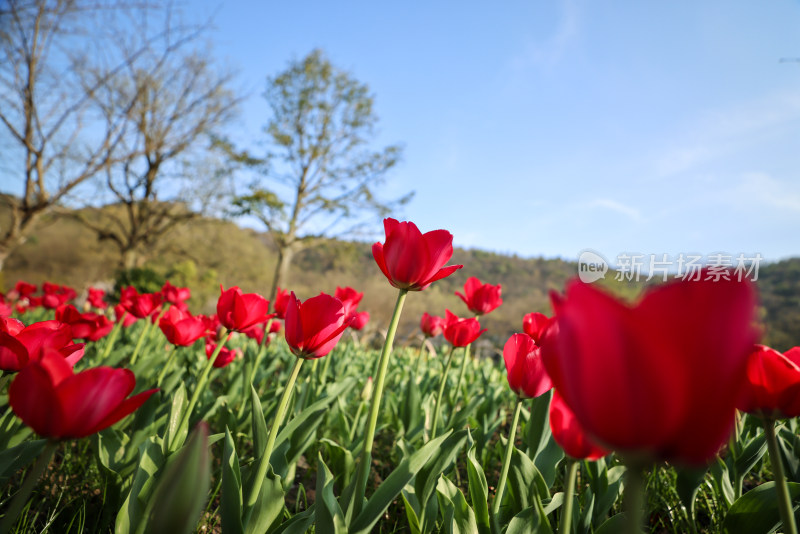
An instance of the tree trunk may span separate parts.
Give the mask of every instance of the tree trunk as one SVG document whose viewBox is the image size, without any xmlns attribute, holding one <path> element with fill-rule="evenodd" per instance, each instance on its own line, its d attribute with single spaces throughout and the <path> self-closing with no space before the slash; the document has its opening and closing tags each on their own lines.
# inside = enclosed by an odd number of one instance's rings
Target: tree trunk
<svg viewBox="0 0 800 534">
<path fill-rule="evenodd" d="M 132 269 L 136 267 L 138 263 L 138 255 L 135 249 L 131 248 L 121 251 L 120 264 L 119 262 L 120 269 L 126 271 Z"/>
<path fill-rule="evenodd" d="M 282 285 L 285 289 L 289 275 L 289 269 L 296 249 L 292 246 L 285 246 L 278 249 L 278 258 L 274 274 L 269 298 L 270 302 L 274 302 L 275 297 L 277 293 L 277 288 Z"/>
</svg>

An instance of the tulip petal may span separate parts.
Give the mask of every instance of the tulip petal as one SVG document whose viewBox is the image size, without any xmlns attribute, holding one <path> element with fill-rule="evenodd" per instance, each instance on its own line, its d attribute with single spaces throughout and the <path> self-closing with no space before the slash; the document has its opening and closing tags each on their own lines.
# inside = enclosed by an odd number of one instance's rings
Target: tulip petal
<svg viewBox="0 0 800 534">
<path fill-rule="evenodd" d="M 135 377 L 129 369 L 113 369 L 107 366 L 88 369 L 65 380 L 58 386 L 57 391 L 60 405 L 64 407 L 66 413 L 63 428 L 64 435 L 60 437 L 79 438 L 92 434 L 102 421 L 112 413 L 133 390 L 135 386 Z"/>
<path fill-rule="evenodd" d="M 93 434 L 111 426 L 136 410 L 154 394 L 159 389 L 150 389 L 126 399 L 122 401 L 119 405 L 92 428 L 88 430 L 87 436 Z"/>
</svg>

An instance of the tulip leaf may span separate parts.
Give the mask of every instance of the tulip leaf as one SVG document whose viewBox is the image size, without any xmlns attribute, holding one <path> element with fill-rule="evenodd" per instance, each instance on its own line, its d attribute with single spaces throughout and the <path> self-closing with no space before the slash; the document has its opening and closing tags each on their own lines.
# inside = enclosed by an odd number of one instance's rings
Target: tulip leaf
<svg viewBox="0 0 800 534">
<path fill-rule="evenodd" d="M 4 486 L 15 473 L 20 469 L 32 463 L 34 459 L 38 457 L 47 441 L 43 439 L 31 441 L 25 441 L 13 447 L 0 452 L 0 486 Z"/>
<path fill-rule="evenodd" d="M 154 478 L 165 462 L 161 444 L 157 441 L 155 437 L 151 437 L 139 447 L 140 460 L 128 495 L 117 515 L 115 526 L 115 534 L 129 534 L 137 531 L 138 526 L 144 517 L 144 508 L 152 491 Z"/>
<path fill-rule="evenodd" d="M 317 500 L 315 509 L 315 532 L 322 534 L 346 534 L 347 530 L 344 515 L 334 493 L 334 477 L 320 455 L 318 455 L 317 488 Z"/>
<path fill-rule="evenodd" d="M 177 534 L 194 532 L 204 505 L 207 500 L 211 476 L 209 452 L 207 443 L 208 427 L 206 423 L 201 423 L 193 431 L 186 445 L 179 450 L 163 471 L 148 504 L 149 513 L 147 523 L 141 522 L 138 531 L 156 534 Z"/>
<path fill-rule="evenodd" d="M 256 460 L 260 459 L 266 447 L 268 437 L 268 433 L 264 415 L 262 405 L 257 392 L 251 383 L 251 415 L 253 438 L 254 455 Z"/>
<path fill-rule="evenodd" d="M 541 474 L 528 456 L 514 446 L 508 474 L 507 489 L 504 495 L 504 506 L 510 506 L 510 510 L 515 514 L 529 508 L 535 504 L 536 499 L 550 498 L 549 489 Z"/>
<path fill-rule="evenodd" d="M 307 534 L 307 533 L 314 522 L 316 504 L 312 504 L 309 508 L 295 515 L 272 530 L 266 531 L 270 534 Z"/>
<path fill-rule="evenodd" d="M 525 442 L 529 456 L 535 459 L 538 454 L 546 445 L 551 435 L 549 423 L 549 408 L 552 396 L 552 390 L 551 390 L 531 400 L 531 407 L 530 416 L 525 429 Z"/>
<path fill-rule="evenodd" d="M 337 483 L 342 487 L 346 487 L 349 483 L 355 470 L 355 461 L 352 452 L 348 449 L 328 438 L 322 438 L 318 441 L 326 448 L 327 453 L 326 455 L 329 459 L 329 463 L 333 466 L 333 470 L 336 474 Z"/>
<path fill-rule="evenodd" d="M 775 482 L 770 481 L 763 484 L 749 491 L 735 501 L 728 511 L 723 524 L 725 531 L 731 534 L 768 534 L 776 531 L 780 527 L 781 522 L 778 504 L 778 496 Z M 798 518 L 797 508 L 800 503 L 800 483 L 787 482 L 789 494 L 795 511 L 795 517 Z"/>
<path fill-rule="evenodd" d="M 550 435 L 547 442 L 544 446 L 538 453 L 534 459 L 534 464 L 541 474 L 547 488 L 552 487 L 555 481 L 558 463 L 565 457 L 564 450 L 559 447 L 554 438 Z"/>
<path fill-rule="evenodd" d="M 188 422 L 180 428 L 179 427 L 183 414 L 188 404 L 186 397 L 186 392 L 185 385 L 182 381 L 174 394 L 172 401 L 162 446 L 162 451 L 165 456 L 175 451 L 182 446 L 188 434 Z"/>
<path fill-rule="evenodd" d="M 716 461 L 712 462 L 710 467 L 710 471 L 715 480 L 725 502 L 728 507 L 732 505 L 735 499 L 735 493 L 731 482 L 727 465 L 724 460 L 716 456 Z"/>
<path fill-rule="evenodd" d="M 400 493 L 404 503 L 404 507 L 408 524 L 411 534 L 421 534 L 420 522 L 416 511 L 415 506 L 418 508 L 419 504 L 413 495 L 413 487 L 409 485 Z M 410 502 L 413 497 L 414 503 Z"/>
<path fill-rule="evenodd" d="M 353 521 L 350 527 L 349 534 L 369 533 L 374 525 L 397 496 L 402 490 L 426 464 L 433 455 L 437 452 L 444 441 L 450 436 L 449 432 L 431 440 L 409 457 L 404 458 L 400 463 L 383 482 L 364 506 L 361 512 Z"/>
<path fill-rule="evenodd" d="M 512 518 L 504 534 L 545 534 L 552 533 L 552 529 L 547 519 L 540 501 L 538 503 L 521 511 Z M 539 500 L 537 495 L 536 500 Z"/>
<path fill-rule="evenodd" d="M 406 383 L 404 398 L 404 402 L 400 403 L 399 408 L 401 421 L 406 434 L 408 434 L 421 423 L 422 415 L 420 389 L 413 375 L 410 375 Z"/>
<path fill-rule="evenodd" d="M 677 470 L 676 485 L 676 490 L 682 504 L 688 512 L 691 521 L 695 521 L 695 504 L 696 496 L 707 472 L 706 468 L 695 469 L 687 468 Z"/>
<path fill-rule="evenodd" d="M 259 534 L 268 530 L 280 521 L 285 499 L 281 477 L 275 474 L 271 466 L 268 466 L 267 474 L 262 484 L 257 501 L 249 513 L 249 518 L 245 530 L 245 534 Z"/>
<path fill-rule="evenodd" d="M 439 507 L 442 511 L 443 520 L 443 532 L 447 534 L 479 534 L 474 511 L 469 506 L 461 491 L 448 479 L 444 475 L 440 475 L 438 479 L 436 489 L 439 502 Z"/>
<path fill-rule="evenodd" d="M 759 462 L 766 452 L 768 448 L 765 433 L 761 432 L 759 435 L 752 439 L 736 459 L 734 464 L 738 476 L 743 477 Z"/>
<path fill-rule="evenodd" d="M 556 492 L 549 501 L 543 501 L 543 508 L 545 515 L 550 515 L 554 511 L 563 505 L 565 496 L 563 492 Z"/>
<path fill-rule="evenodd" d="M 223 531 L 227 534 L 243 534 L 242 518 L 243 504 L 241 473 L 233 439 L 226 426 L 225 438 L 222 461 L 222 475 L 220 505 L 220 512 Z"/>
<path fill-rule="evenodd" d="M 602 523 L 594 532 L 594 534 L 617 534 L 626 530 L 627 524 L 624 512 L 611 517 Z"/>
<path fill-rule="evenodd" d="M 468 476 L 470 497 L 472 505 L 476 518 L 477 526 L 480 534 L 489 534 L 491 530 L 488 507 L 488 485 L 484 472 L 480 463 L 476 457 L 476 446 L 472 439 L 471 434 L 467 434 L 470 444 L 467 454 L 467 470 Z"/>
<path fill-rule="evenodd" d="M 415 493 L 423 509 L 427 504 L 438 484 L 438 478 L 454 461 L 467 439 L 467 430 L 461 430 L 450 435 L 442 444 L 438 451 L 432 457 L 419 471 L 414 480 Z"/>
</svg>

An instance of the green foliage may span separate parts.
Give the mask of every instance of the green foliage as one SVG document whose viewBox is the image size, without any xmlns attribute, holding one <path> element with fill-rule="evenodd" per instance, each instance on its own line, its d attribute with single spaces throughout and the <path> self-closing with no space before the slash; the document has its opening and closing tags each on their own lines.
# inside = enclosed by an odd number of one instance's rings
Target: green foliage
<svg viewBox="0 0 800 534">
<path fill-rule="evenodd" d="M 114 292 L 114 298 L 118 301 L 121 289 L 129 286 L 133 286 L 141 293 L 148 293 L 160 291 L 166 280 L 164 276 L 158 273 L 154 269 L 147 267 L 137 267 L 117 272 L 115 277 Z"/>
</svg>

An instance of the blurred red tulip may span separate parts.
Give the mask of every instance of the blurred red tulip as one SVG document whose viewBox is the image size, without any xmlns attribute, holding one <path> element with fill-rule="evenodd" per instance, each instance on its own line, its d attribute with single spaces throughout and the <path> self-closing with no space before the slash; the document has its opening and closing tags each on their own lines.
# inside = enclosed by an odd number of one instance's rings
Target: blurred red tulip
<svg viewBox="0 0 800 534">
<path fill-rule="evenodd" d="M 31 295 L 37 291 L 37 286 L 23 281 L 18 281 L 15 286 L 15 290 L 19 298 L 27 297 Z"/>
<path fill-rule="evenodd" d="M 290 300 L 290 293 L 288 290 L 282 289 L 278 286 L 276 294 L 273 305 L 275 314 L 277 318 L 281 319 L 285 319 L 286 306 L 287 306 Z"/>
<path fill-rule="evenodd" d="M 220 285 L 221 293 L 217 303 L 217 315 L 221 324 L 229 330 L 241 331 L 255 324 L 264 322 L 268 319 L 269 301 L 257 293 L 243 294 L 240 288 L 235 286 L 223 291 Z"/>
<path fill-rule="evenodd" d="M 83 339 L 89 341 L 96 341 L 109 334 L 113 327 L 113 324 L 106 316 L 94 313 L 80 313 L 72 304 L 65 304 L 56 308 L 55 317 L 57 320 L 70 325 L 72 329 L 72 337 L 76 339 Z"/>
<path fill-rule="evenodd" d="M 146 294 L 129 295 L 128 299 L 121 303 L 127 312 L 137 318 L 141 319 L 158 313 L 163 299 L 159 293 L 144 293 Z"/>
<path fill-rule="evenodd" d="M 791 418 L 800 416 L 800 347 L 795 347 L 783 354 L 764 345 L 756 345 L 750 354 L 747 363 L 746 377 L 737 406 L 741 411 L 771 418 Z"/>
<path fill-rule="evenodd" d="M 540 313 L 529 313 L 523 317 L 523 331 L 534 340 L 537 344 L 541 343 L 543 335 L 546 329 L 551 323 L 551 319 L 544 314 Z"/>
<path fill-rule="evenodd" d="M 394 287 L 411 291 L 421 291 L 433 282 L 448 276 L 463 265 L 443 266 L 453 255 L 452 236 L 447 230 L 435 230 L 422 234 L 413 222 L 400 222 L 389 217 L 384 221 L 385 235 L 385 243 L 375 243 L 372 248 L 373 257 L 383 273 Z"/>
<path fill-rule="evenodd" d="M 30 362 L 39 360 L 45 352 L 53 351 L 59 354 L 72 367 L 84 354 L 84 343 L 76 344 L 72 342 L 73 336 L 70 325 L 54 320 L 33 323 L 13 335 L 7 332 L 0 332 L 0 369 L 11 372 L 18 371 L 24 367 Z"/>
<path fill-rule="evenodd" d="M 479 322 L 477 318 L 470 318 L 462 319 L 457 316 L 448 310 L 446 310 L 444 331 L 444 337 L 455 347 L 464 347 L 472 343 L 483 333 L 487 331 L 486 329 L 481 330 Z"/>
<path fill-rule="evenodd" d="M 183 288 L 174 286 L 167 280 L 160 291 L 165 301 L 184 311 L 188 308 L 185 301 L 191 298 L 191 292 L 189 288 Z"/>
<path fill-rule="evenodd" d="M 254 340 L 259 344 L 261 344 L 264 336 L 264 330 L 267 322 L 263 323 L 255 324 L 241 331 L 244 334 Z M 280 332 L 281 324 L 279 320 L 273 319 L 270 323 L 269 334 Z M 266 342 L 270 342 L 268 338 Z"/>
<path fill-rule="evenodd" d="M 171 306 L 159 321 L 159 326 L 169 342 L 178 346 L 190 346 L 197 340 L 207 334 L 206 325 L 202 317 L 194 317 L 188 312 L 182 310 L 175 306 Z"/>
<path fill-rule="evenodd" d="M 334 297 L 340 300 L 344 306 L 346 317 L 350 317 L 355 313 L 358 306 L 363 297 L 363 293 L 358 292 L 354 289 L 348 286 L 343 288 L 337 286 L 334 295 Z"/>
<path fill-rule="evenodd" d="M 357 312 L 350 316 L 352 319 L 349 325 L 353 330 L 359 331 L 363 329 L 369 321 L 370 317 L 369 312 L 364 311 L 362 312 Z"/>
<path fill-rule="evenodd" d="M 434 337 L 442 333 L 445 325 L 445 319 L 441 317 L 429 315 L 427 312 L 424 312 L 420 322 L 420 328 L 425 336 L 426 337 Z"/>
<path fill-rule="evenodd" d="M 728 437 L 734 420 L 734 410 L 746 369 L 747 357 L 758 334 L 753 324 L 756 308 L 755 289 L 749 281 L 737 281 L 731 280 L 676 281 L 656 287 L 645 293 L 636 306 L 630 306 L 593 286 L 575 281 L 568 284 L 566 294 L 557 309 L 555 326 L 547 329 L 542 346 L 542 357 L 552 381 L 585 430 L 600 443 L 619 451 L 694 464 L 702 463 L 713 457 Z"/>
<path fill-rule="evenodd" d="M 108 307 L 108 303 L 104 301 L 105 293 L 103 289 L 89 287 L 91 288 L 88 288 L 87 301 L 93 308 L 104 309 Z"/>
<path fill-rule="evenodd" d="M 21 321 L 15 318 L 7 317 L 0 317 L 0 332 L 5 332 L 10 334 L 15 337 L 25 326 Z"/>
<path fill-rule="evenodd" d="M 223 368 L 230 364 L 236 357 L 237 353 L 235 349 L 230 349 L 223 346 L 216 358 L 213 364 L 213 367 L 218 368 Z M 205 345 L 205 351 L 208 359 L 210 359 L 217 347 L 217 343 L 209 341 L 207 341 Z"/>
<path fill-rule="evenodd" d="M 513 334 L 504 345 L 503 355 L 507 372 L 507 376 L 510 388 L 520 397 L 535 398 L 550 390 L 553 386 L 552 382 L 544 367 L 539 348 L 531 337 L 525 334 Z"/>
<path fill-rule="evenodd" d="M 339 299 L 323 293 L 302 302 L 292 293 L 286 312 L 285 327 L 285 338 L 293 354 L 299 358 L 314 359 L 327 355 L 335 346 L 350 322 L 346 318 L 343 305 Z"/>
<path fill-rule="evenodd" d="M 59 354 L 46 350 L 41 360 L 32 362 L 19 372 L 9 387 L 9 404 L 17 415 L 38 434 L 49 439 L 76 439 L 91 435 L 112 425 L 138 408 L 157 390 L 149 390 L 126 399 L 135 387 L 135 378 L 131 370 L 100 367 L 90 369 L 74 374 L 71 366 Z"/>
<path fill-rule="evenodd" d="M 574 414 L 564 402 L 558 391 L 554 389 L 554 394 L 550 404 L 549 421 L 554 440 L 565 452 L 568 456 L 577 459 L 597 460 L 611 452 L 593 442 L 580 425 Z"/>
<path fill-rule="evenodd" d="M 126 311 L 124 307 L 120 303 L 119 305 L 114 306 L 115 322 L 123 321 L 123 327 L 129 327 L 137 321 L 136 317 Z"/>
<path fill-rule="evenodd" d="M 470 311 L 477 315 L 482 315 L 491 312 L 502 304 L 501 291 L 501 284 L 495 286 L 481 283 L 479 279 L 475 277 L 469 277 L 464 286 L 464 293 L 455 292 L 467 306 Z"/>
</svg>

